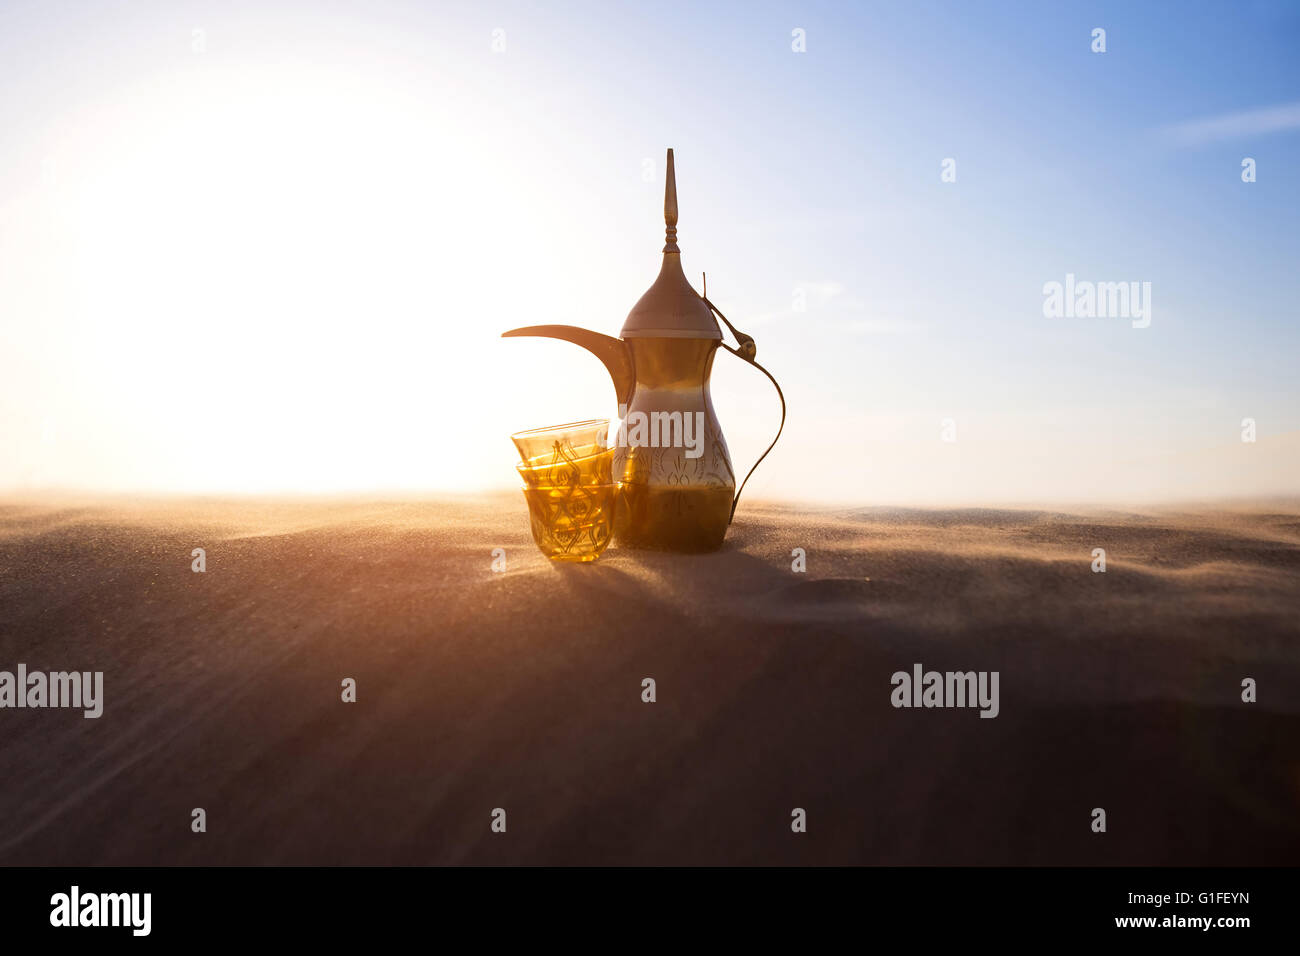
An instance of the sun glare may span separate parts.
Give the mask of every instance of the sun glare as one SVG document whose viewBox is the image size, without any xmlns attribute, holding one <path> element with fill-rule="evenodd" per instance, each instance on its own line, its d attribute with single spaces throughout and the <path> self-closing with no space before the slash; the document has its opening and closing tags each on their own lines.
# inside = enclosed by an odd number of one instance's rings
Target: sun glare
<svg viewBox="0 0 1300 956">
<path fill-rule="evenodd" d="M 47 188 L 28 216 L 42 220 L 39 281 L 27 283 L 20 301 L 32 317 L 24 346 L 58 354 L 59 405 L 11 429 L 44 428 L 46 462 L 30 477 L 64 483 L 79 473 L 122 488 L 325 491 L 387 486 L 464 487 L 477 476 L 438 465 L 431 430 L 456 443 L 456 422 L 430 429 L 427 423 L 470 397 L 491 421 L 496 396 L 479 384 L 466 351 L 483 347 L 527 307 L 511 293 L 536 281 L 534 258 L 511 246 L 527 243 L 526 223 L 545 219 L 517 174 L 497 164 L 506 154 L 489 127 L 370 75 L 285 65 L 235 71 L 195 70 L 161 81 L 114 89 L 66 123 L 47 160 Z M 503 289 L 495 257 L 511 253 L 510 285 Z M 500 318 L 483 317 L 483 290 L 490 290 Z M 522 220 L 526 230 L 513 236 L 500 226 Z M 501 422 L 503 437 L 519 423 Z"/>
</svg>

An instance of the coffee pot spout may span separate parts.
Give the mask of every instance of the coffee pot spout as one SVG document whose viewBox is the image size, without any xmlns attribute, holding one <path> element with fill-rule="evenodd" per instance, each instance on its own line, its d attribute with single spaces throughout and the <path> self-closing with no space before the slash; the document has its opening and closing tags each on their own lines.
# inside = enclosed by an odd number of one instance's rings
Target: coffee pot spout
<svg viewBox="0 0 1300 956">
<path fill-rule="evenodd" d="M 542 325 L 513 329 L 502 333 L 502 337 L 549 337 L 574 343 L 588 350 L 600 360 L 611 376 L 617 395 L 618 404 L 625 406 L 629 404 L 636 385 L 633 363 L 629 347 L 623 340 L 575 326 L 561 325 Z"/>
</svg>

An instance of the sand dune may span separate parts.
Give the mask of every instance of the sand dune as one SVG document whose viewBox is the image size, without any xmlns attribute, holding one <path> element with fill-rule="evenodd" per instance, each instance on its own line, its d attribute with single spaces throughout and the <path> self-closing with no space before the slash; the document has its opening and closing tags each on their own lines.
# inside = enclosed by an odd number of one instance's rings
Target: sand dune
<svg viewBox="0 0 1300 956">
<path fill-rule="evenodd" d="M 677 556 L 612 549 L 594 566 L 551 565 L 532 547 L 522 500 L 493 498 L 403 502 L 12 502 L 0 506 L 0 669 L 104 670 L 106 705 L 98 721 L 72 711 L 0 709 L 0 864 L 451 863 L 994 863 L 1275 864 L 1300 862 L 1300 509 L 1277 506 L 1130 513 L 993 510 L 815 510 L 748 504 L 717 555 Z M 890 675 L 918 663 L 940 670 L 998 670 L 1001 713 L 892 708 Z M 808 833 L 790 833 L 791 808 L 808 810 Z M 1108 833 L 1090 832 L 1091 808 L 1107 808 Z M 494 807 L 508 810 L 507 834 L 488 831 Z M 1259 702 L 1241 703 L 1242 678 L 1258 680 Z M 358 703 L 340 702 L 342 678 L 357 679 Z M 193 807 L 207 810 L 208 833 L 189 831 Z M 640 701 L 642 678 L 657 680 L 657 703 Z M 206 548 L 207 573 L 192 573 L 190 551 Z M 791 572 L 791 549 L 806 549 L 807 573 Z M 1095 547 L 1107 549 L 1107 573 L 1090 571 Z M 506 548 L 507 571 L 492 572 L 492 548 Z"/>
</svg>

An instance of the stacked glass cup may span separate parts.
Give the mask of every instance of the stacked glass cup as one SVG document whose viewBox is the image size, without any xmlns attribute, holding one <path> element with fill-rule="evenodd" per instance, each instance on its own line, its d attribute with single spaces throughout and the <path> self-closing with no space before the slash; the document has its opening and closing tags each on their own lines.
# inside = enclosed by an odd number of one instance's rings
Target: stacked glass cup
<svg viewBox="0 0 1300 956">
<path fill-rule="evenodd" d="M 607 445 L 608 421 L 594 420 L 519 432 L 511 436 L 522 460 L 516 467 L 524 483 L 523 492 L 528 503 L 532 535 L 540 550 L 549 558 L 557 561 L 590 562 L 599 557 L 611 540 L 618 489 L 612 479 L 613 449 Z"/>
</svg>

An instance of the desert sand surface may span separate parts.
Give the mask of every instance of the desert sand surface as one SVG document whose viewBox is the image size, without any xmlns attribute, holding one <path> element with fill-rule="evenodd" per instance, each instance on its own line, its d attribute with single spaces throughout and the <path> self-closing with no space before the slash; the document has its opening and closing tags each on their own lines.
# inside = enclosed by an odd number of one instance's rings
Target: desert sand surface
<svg viewBox="0 0 1300 956">
<path fill-rule="evenodd" d="M 745 504 L 721 552 L 694 557 L 611 549 L 594 565 L 551 564 L 534 549 L 522 499 L 513 496 L 415 501 L 10 501 L 0 504 L 0 669 L 104 671 L 104 716 L 93 720 L 69 710 L 0 709 L 0 864 L 1300 864 L 1300 507 L 1247 506 L 1127 511 L 821 509 Z M 982 720 L 975 709 L 894 709 L 890 676 L 918 662 L 927 669 L 1000 672 L 1000 716 Z M 507 810 L 507 833 L 490 832 L 493 808 Z M 791 833 L 792 809 L 807 810 L 807 833 Z M 207 833 L 191 833 L 191 810 L 206 810 Z M 1257 680 L 1258 702 L 1242 703 L 1241 681 Z M 340 700 L 343 678 L 357 681 L 357 702 Z M 1107 832 L 1091 832 L 1094 807 L 1106 809 Z M 191 571 L 192 549 L 206 549 L 206 573 Z M 792 549 L 806 549 L 807 572 L 792 572 Z M 1107 549 L 1106 574 L 1091 571 L 1096 547 Z M 641 701 L 644 677 L 656 680 L 657 702 Z M 506 571 L 493 572 L 493 548 L 505 548 Z"/>
</svg>

